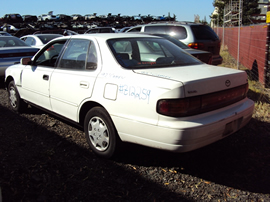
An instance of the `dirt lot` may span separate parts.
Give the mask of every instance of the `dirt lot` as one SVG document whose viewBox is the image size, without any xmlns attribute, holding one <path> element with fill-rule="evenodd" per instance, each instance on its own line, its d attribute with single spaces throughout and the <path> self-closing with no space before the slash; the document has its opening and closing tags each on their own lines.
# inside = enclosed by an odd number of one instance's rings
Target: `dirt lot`
<svg viewBox="0 0 270 202">
<path fill-rule="evenodd" d="M 0 197 L 4 202 L 21 201 L 262 201 L 270 201 L 270 121 L 262 121 L 254 117 L 247 126 L 235 134 L 223 140 L 193 152 L 178 154 L 161 151 L 134 145 L 129 145 L 113 160 L 106 160 L 98 158 L 89 150 L 82 131 L 54 117 L 36 109 L 30 109 L 25 113 L 20 115 L 12 112 L 9 108 L 7 102 L 7 94 L 2 85 L 0 92 L 0 186 L 1 190 Z"/>
</svg>

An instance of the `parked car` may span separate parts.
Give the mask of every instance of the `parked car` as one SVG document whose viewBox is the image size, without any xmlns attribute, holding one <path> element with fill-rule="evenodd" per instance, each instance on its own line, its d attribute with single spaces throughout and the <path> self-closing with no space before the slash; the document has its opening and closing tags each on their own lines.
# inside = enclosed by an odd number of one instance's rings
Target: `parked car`
<svg viewBox="0 0 270 202">
<path fill-rule="evenodd" d="M 56 15 L 50 14 L 43 14 L 39 16 L 38 17 L 38 21 L 56 21 L 57 20 Z"/>
<path fill-rule="evenodd" d="M 116 33 L 116 29 L 112 27 L 93 27 L 95 28 L 91 28 L 86 31 L 85 34 L 100 33 Z"/>
<path fill-rule="evenodd" d="M 56 17 L 57 22 L 58 21 L 67 22 L 71 20 L 73 18 L 71 16 L 63 14 L 57 14 Z"/>
<path fill-rule="evenodd" d="M 3 22 L 6 23 L 19 23 L 23 22 L 23 20 L 21 15 L 17 13 L 12 13 L 14 14 L 5 14 L 2 19 Z"/>
<path fill-rule="evenodd" d="M 12 36 L 0 36 L 0 77 L 4 77 L 5 75 L 5 71 L 7 67 L 14 64 L 15 63 L 19 63 L 22 57 L 27 57 L 32 56 L 40 49 L 30 47 L 23 42 L 23 41 L 16 37 Z"/>
<path fill-rule="evenodd" d="M 161 23 L 149 24 L 139 25 L 132 28 L 125 32 L 146 32 L 153 33 L 168 34 L 173 36 L 192 48 L 211 52 L 213 54 L 212 63 L 213 65 L 217 65 L 222 63 L 222 58 L 220 55 L 220 44 L 221 44 L 220 40 L 216 34 L 212 29 L 212 28 L 206 25 L 194 23 L 184 22 L 170 22 L 166 23 Z"/>
<path fill-rule="evenodd" d="M 130 142 L 175 152 L 185 152 L 200 148 L 230 135 L 246 125 L 252 117 L 254 102 L 247 98 L 248 84 L 247 75 L 244 71 L 205 64 L 193 57 L 177 46 L 164 38 L 146 35 L 132 34 L 122 34 L 105 34 L 77 35 L 56 38 L 43 47 L 33 58 L 23 58 L 20 63 L 7 68 L 5 82 L 9 96 L 8 97 L 11 108 L 16 112 L 25 111 L 28 103 L 49 111 L 75 123 L 84 128 L 86 138 L 91 148 L 97 155 L 108 158 L 115 154 L 121 143 Z M 55 50 L 55 54 L 44 54 L 51 50 Z"/>
<path fill-rule="evenodd" d="M 47 43 L 53 39 L 59 37 L 64 36 L 60 34 L 34 34 L 32 35 L 26 35 L 20 38 L 22 40 L 28 45 L 33 47 L 40 48 L 42 47 Z"/>
<path fill-rule="evenodd" d="M 3 31 L 8 32 L 16 32 L 20 30 L 20 29 L 15 27 L 14 25 L 8 24 L 5 23 L 1 28 Z"/>
<path fill-rule="evenodd" d="M 38 19 L 36 15 L 23 15 L 22 17 L 24 22 L 37 22 Z"/>
<path fill-rule="evenodd" d="M 78 14 L 74 14 L 72 15 L 71 16 L 71 20 L 75 21 L 79 21 L 84 20 L 84 17 L 82 15 Z"/>
<path fill-rule="evenodd" d="M 131 19 L 141 21 L 142 19 L 140 15 L 135 15 L 131 17 L 133 18 Z"/>
<path fill-rule="evenodd" d="M 178 40 L 170 35 L 166 34 L 149 34 L 155 36 L 159 36 L 165 38 L 178 46 L 183 49 L 187 52 L 203 62 L 208 64 L 212 64 L 212 53 L 208 52 L 209 51 L 204 51 L 196 49 L 193 49 L 186 45 L 182 42 Z"/>
<path fill-rule="evenodd" d="M 97 19 L 96 18 L 96 13 L 92 14 L 86 14 L 84 17 L 84 18 L 86 21 L 91 20 Z"/>
</svg>

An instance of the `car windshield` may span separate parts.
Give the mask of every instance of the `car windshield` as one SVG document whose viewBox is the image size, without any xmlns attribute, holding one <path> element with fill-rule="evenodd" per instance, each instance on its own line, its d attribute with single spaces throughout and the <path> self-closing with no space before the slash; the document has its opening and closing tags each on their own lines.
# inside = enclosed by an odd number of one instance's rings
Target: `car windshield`
<svg viewBox="0 0 270 202">
<path fill-rule="evenodd" d="M 0 47 L 11 47 L 24 46 L 28 46 L 28 45 L 24 43 L 21 39 L 11 36 L 10 37 L 8 36 L 0 36 Z"/>
<path fill-rule="evenodd" d="M 137 38 L 122 38 L 112 39 L 108 40 L 108 44 L 114 55 L 119 64 L 124 67 L 130 69 L 153 68 L 167 67 L 178 66 L 183 66 L 201 64 L 201 62 L 184 51 L 178 46 L 163 38 L 157 38 L 139 37 Z"/>
</svg>

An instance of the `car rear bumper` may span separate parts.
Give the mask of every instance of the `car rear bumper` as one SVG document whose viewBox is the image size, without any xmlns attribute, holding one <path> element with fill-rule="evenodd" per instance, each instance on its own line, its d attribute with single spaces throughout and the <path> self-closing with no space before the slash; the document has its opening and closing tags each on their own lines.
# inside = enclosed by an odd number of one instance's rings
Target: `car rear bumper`
<svg viewBox="0 0 270 202">
<path fill-rule="evenodd" d="M 234 133 L 247 124 L 250 120 L 252 116 L 254 108 L 254 102 L 246 98 L 245 100 L 232 106 L 225 108 L 221 111 L 210 114 L 207 116 L 200 116 L 191 121 L 192 120 L 180 120 L 169 118 L 159 121 L 159 126 L 151 125 L 134 121 L 116 118 L 113 118 L 120 137 L 122 141 L 131 142 L 155 148 L 176 152 L 186 152 L 194 150 L 213 143 Z M 117 123 L 122 124 L 119 128 Z"/>
<path fill-rule="evenodd" d="M 218 65 L 222 63 L 223 59 L 220 55 L 216 56 L 213 56 L 212 59 L 212 65 Z"/>
</svg>

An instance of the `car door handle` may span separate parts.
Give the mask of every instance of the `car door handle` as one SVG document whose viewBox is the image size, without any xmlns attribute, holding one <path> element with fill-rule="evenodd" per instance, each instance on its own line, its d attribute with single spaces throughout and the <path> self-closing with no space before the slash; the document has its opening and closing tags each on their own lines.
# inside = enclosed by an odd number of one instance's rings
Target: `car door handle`
<svg viewBox="0 0 270 202">
<path fill-rule="evenodd" d="M 49 75 L 43 75 L 43 80 L 49 80 Z"/>
<path fill-rule="evenodd" d="M 89 88 L 89 83 L 84 81 L 81 81 L 80 83 L 80 87 L 85 88 Z"/>
</svg>

